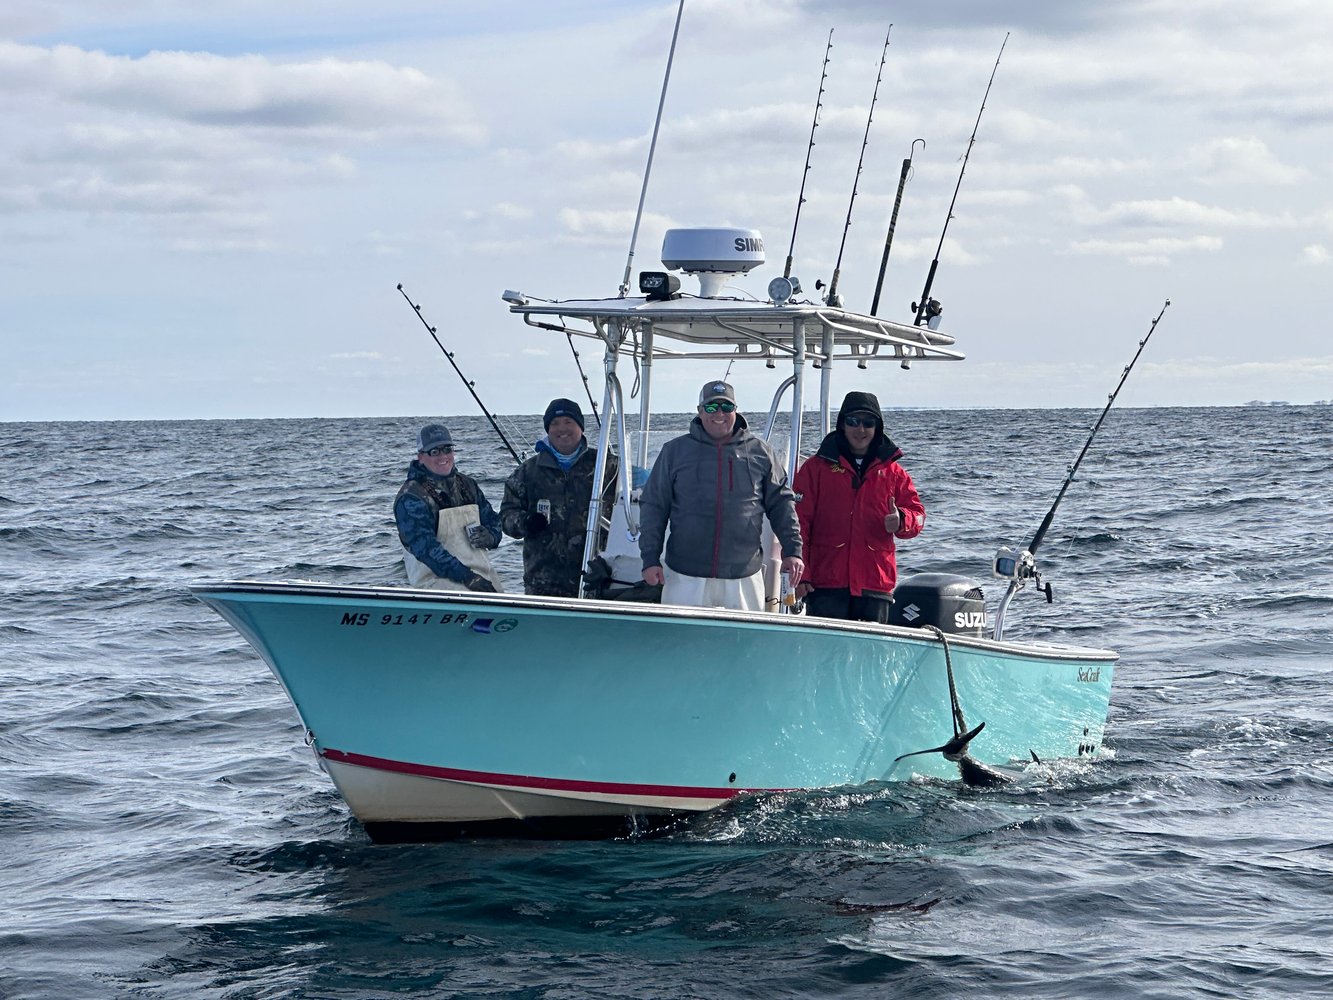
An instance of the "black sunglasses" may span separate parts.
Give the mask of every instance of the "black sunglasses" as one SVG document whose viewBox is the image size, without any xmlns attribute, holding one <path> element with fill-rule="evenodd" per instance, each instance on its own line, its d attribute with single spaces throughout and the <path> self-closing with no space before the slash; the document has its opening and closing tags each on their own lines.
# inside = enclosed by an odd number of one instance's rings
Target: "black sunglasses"
<svg viewBox="0 0 1333 1000">
<path fill-rule="evenodd" d="M 874 428 L 878 422 L 873 416 L 868 415 L 849 415 L 844 418 L 844 426 L 848 427 L 857 428 L 865 427 Z"/>
<path fill-rule="evenodd" d="M 703 404 L 702 409 L 707 413 L 711 414 L 720 411 L 724 413 L 731 413 L 736 410 L 736 404 L 729 401 L 714 401 Z"/>
<path fill-rule="evenodd" d="M 423 452 L 428 456 L 437 458 L 446 455 L 452 454 L 454 450 L 453 446 L 442 446 Z"/>
</svg>

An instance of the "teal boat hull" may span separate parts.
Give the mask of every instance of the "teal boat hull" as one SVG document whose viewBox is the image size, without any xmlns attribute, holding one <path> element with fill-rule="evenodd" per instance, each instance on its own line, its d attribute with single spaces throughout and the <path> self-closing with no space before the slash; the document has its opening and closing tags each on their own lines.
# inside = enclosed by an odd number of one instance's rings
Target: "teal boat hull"
<svg viewBox="0 0 1333 1000">
<path fill-rule="evenodd" d="M 926 776 L 957 779 L 958 767 L 938 753 L 896 758 L 945 743 L 954 734 L 949 672 L 968 725 L 987 724 L 968 751 L 980 764 L 1002 766 L 1095 753 L 1101 744 L 1117 655 L 1106 650 L 939 635 L 925 630 L 790 616 L 616 602 L 382 588 L 244 582 L 194 588 L 195 594 L 232 624 L 262 656 L 287 691 L 322 765 L 355 815 L 377 839 L 413 839 L 415 831 L 516 823 L 537 829 L 566 820 L 630 825 L 712 809 L 745 792 L 843 787 Z"/>
</svg>

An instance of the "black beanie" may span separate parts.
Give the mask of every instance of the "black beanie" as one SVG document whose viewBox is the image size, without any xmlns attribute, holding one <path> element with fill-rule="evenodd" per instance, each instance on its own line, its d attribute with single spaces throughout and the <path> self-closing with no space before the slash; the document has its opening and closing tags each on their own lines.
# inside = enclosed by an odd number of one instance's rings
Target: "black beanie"
<svg viewBox="0 0 1333 1000">
<path fill-rule="evenodd" d="M 543 429 L 548 431 L 553 418 L 564 416 L 574 420 L 579 426 L 581 430 L 585 428 L 584 416 L 578 404 L 570 399 L 557 398 L 548 405 L 544 414 Z"/>
<path fill-rule="evenodd" d="M 867 411 L 873 414 L 878 422 L 878 429 L 883 430 L 883 420 L 882 411 L 877 397 L 872 393 L 856 391 L 846 393 L 838 414 L 836 427 L 841 430 L 845 416 L 851 413 L 861 411 Z"/>
</svg>

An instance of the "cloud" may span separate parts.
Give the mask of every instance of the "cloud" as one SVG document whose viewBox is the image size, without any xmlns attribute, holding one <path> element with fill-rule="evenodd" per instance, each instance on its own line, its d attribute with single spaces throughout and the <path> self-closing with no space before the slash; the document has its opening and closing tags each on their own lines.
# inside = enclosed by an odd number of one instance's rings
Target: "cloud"
<svg viewBox="0 0 1333 1000">
<path fill-rule="evenodd" d="M 599 242 L 608 241 L 623 242 L 626 234 L 633 230 L 635 214 L 634 210 L 581 210 L 567 207 L 559 212 L 559 219 L 565 229 L 568 238 L 573 240 Z M 652 213 L 645 213 L 641 222 L 641 232 L 668 228 L 673 224 L 669 218 Z"/>
<path fill-rule="evenodd" d="M 1329 249 L 1320 244 L 1311 244 L 1303 248 L 1301 254 L 1301 259 L 1304 263 L 1321 266 L 1329 263 L 1332 258 Z"/>
<path fill-rule="evenodd" d="M 1175 196 L 1167 199 L 1136 200 L 1116 202 L 1104 209 L 1097 209 L 1085 204 L 1076 211 L 1080 222 L 1092 225 L 1104 225 L 1148 227 L 1209 226 L 1223 228 L 1258 228 L 1287 227 L 1299 224 L 1297 220 L 1286 214 L 1278 215 L 1206 205 L 1190 199 Z"/>
<path fill-rule="evenodd" d="M 454 86 L 412 68 L 392 66 L 382 61 L 349 61 L 331 57 L 307 62 L 281 63 L 260 55 L 226 56 L 195 52 L 152 52 L 136 58 L 60 45 L 48 48 L 0 41 L 0 84 L 9 90 L 101 108 L 209 126 L 239 126 L 307 133 L 312 136 L 369 139 L 404 133 L 476 144 L 485 136 Z"/>
<path fill-rule="evenodd" d="M 1161 237 L 1142 240 L 1111 240 L 1093 239 L 1070 242 L 1069 249 L 1073 254 L 1122 257 L 1129 263 L 1137 265 L 1163 265 L 1169 263 L 1173 256 L 1190 253 L 1219 253 L 1225 244 L 1221 238 L 1210 236 L 1194 236 L 1190 237 Z"/>
<path fill-rule="evenodd" d="M 1273 155 L 1263 141 L 1254 137 L 1227 137 L 1214 140 L 1188 150 L 1187 164 L 1201 178 L 1212 183 L 1256 182 L 1262 184 L 1292 185 L 1307 178 L 1310 173 L 1303 168 L 1285 166 Z"/>
</svg>

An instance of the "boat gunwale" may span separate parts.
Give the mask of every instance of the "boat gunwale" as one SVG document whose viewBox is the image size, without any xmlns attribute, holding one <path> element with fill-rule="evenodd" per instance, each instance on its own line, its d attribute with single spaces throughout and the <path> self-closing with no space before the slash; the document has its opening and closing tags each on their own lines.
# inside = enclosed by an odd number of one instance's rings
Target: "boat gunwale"
<svg viewBox="0 0 1333 1000">
<path fill-rule="evenodd" d="M 390 586 L 333 584 L 314 581 L 269 581 L 239 580 L 188 586 L 191 593 L 205 602 L 208 595 L 251 594 L 284 597 L 303 596 L 330 603 L 346 600 L 422 603 L 464 603 L 499 609 L 512 608 L 561 616 L 596 614 L 749 626 L 791 628 L 809 631 L 847 633 L 935 645 L 941 640 L 919 628 L 766 612 L 656 604 L 648 602 L 552 597 L 538 595 L 452 591 Z M 1120 654 L 1108 649 L 1037 641 L 1019 642 L 945 632 L 949 645 L 1019 657 L 1117 662 Z"/>
</svg>

